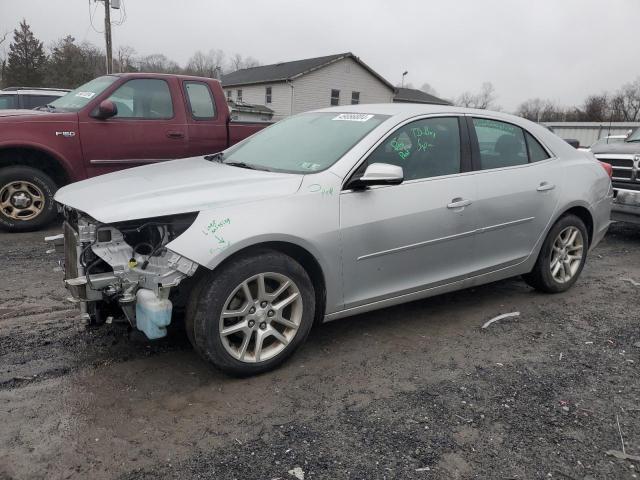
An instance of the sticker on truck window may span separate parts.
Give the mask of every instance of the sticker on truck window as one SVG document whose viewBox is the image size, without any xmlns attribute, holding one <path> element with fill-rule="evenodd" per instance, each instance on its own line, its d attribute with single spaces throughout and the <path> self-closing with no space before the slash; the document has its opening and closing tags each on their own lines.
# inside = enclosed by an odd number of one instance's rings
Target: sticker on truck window
<svg viewBox="0 0 640 480">
<path fill-rule="evenodd" d="M 96 94 L 93 92 L 78 92 L 74 95 L 77 97 L 80 97 L 89 99 L 93 98 Z"/>
<path fill-rule="evenodd" d="M 361 122 L 365 122 L 374 117 L 374 115 L 370 114 L 348 114 L 344 113 L 336 116 L 331 120 L 350 121 Z"/>
</svg>

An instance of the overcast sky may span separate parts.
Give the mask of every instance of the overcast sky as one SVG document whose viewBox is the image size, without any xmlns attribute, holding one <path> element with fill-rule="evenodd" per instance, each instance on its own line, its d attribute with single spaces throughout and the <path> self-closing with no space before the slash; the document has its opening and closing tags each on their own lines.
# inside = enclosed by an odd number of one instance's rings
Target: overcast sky
<svg viewBox="0 0 640 480">
<path fill-rule="evenodd" d="M 563 105 L 579 105 L 588 94 L 614 90 L 640 75 L 640 40 L 638 28 L 640 0 L 386 0 L 225 0 L 123 0 L 127 13 L 126 23 L 113 29 L 114 46 L 130 45 L 141 55 L 161 52 L 183 66 L 194 51 L 214 48 L 254 57 L 264 64 L 351 51 L 392 83 L 399 83 L 403 71 L 408 70 L 406 81 L 417 87 L 428 81 L 442 97 L 452 98 L 467 90 L 478 91 L 483 82 L 490 81 L 495 85 L 498 105 L 511 112 L 524 100 L 535 97 L 549 98 Z M 95 10 L 94 25 L 102 31 L 104 9 L 90 0 L 0 0 L 0 34 L 14 29 L 23 17 L 45 45 L 68 34 L 103 47 L 103 36 L 92 29 L 89 14 Z"/>
</svg>

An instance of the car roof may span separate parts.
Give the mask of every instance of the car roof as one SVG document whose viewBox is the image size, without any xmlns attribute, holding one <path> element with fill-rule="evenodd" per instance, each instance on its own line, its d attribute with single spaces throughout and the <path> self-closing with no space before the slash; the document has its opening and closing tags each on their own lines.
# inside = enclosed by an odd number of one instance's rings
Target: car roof
<svg viewBox="0 0 640 480">
<path fill-rule="evenodd" d="M 314 110 L 314 112 L 336 112 L 370 114 L 394 116 L 400 118 L 409 118 L 421 115 L 443 114 L 466 115 L 487 116 L 513 123 L 530 125 L 532 123 L 525 119 L 514 115 L 489 110 L 450 106 L 446 105 L 424 104 L 396 103 L 383 103 L 381 104 L 364 104 L 337 106 L 322 109 Z"/>
</svg>

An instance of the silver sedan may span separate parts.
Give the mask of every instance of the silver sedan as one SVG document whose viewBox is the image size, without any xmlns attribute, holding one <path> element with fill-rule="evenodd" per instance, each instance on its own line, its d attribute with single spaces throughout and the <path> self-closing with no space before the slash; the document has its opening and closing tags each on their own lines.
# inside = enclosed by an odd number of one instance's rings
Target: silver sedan
<svg viewBox="0 0 640 480">
<path fill-rule="evenodd" d="M 577 281 L 590 250 L 602 239 L 609 225 L 612 191 L 608 172 L 591 154 L 577 151 L 548 130 L 521 118 L 499 113 L 442 106 L 387 104 L 337 107 L 293 116 L 216 155 L 149 165 L 90 179 L 61 189 L 55 197 L 65 212 L 66 286 L 77 299 L 84 319 L 99 324 L 108 316 L 121 317 L 153 339 L 163 336 L 176 311 L 184 309 L 187 332 L 197 352 L 222 370 L 237 375 L 255 374 L 276 367 L 302 344 L 315 321 L 329 321 L 393 305 L 519 275 L 534 288 L 551 294 L 567 290 Z"/>
</svg>

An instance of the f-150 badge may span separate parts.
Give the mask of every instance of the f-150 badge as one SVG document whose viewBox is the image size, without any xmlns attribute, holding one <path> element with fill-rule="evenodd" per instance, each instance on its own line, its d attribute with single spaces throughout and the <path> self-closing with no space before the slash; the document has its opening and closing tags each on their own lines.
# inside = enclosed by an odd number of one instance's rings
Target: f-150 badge
<svg viewBox="0 0 640 480">
<path fill-rule="evenodd" d="M 76 133 L 77 132 L 71 131 L 58 131 L 54 133 L 56 136 L 69 137 L 75 137 Z"/>
</svg>

